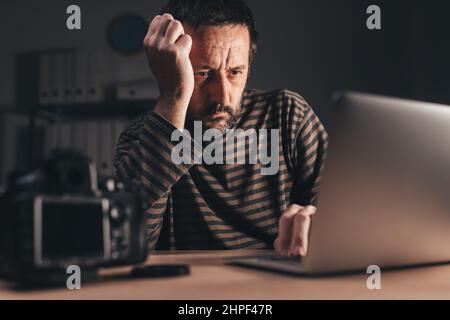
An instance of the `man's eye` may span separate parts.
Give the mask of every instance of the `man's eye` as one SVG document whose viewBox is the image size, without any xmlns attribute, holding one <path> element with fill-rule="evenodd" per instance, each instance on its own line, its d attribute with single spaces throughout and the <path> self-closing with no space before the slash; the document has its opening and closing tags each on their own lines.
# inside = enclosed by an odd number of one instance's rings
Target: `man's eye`
<svg viewBox="0 0 450 320">
<path fill-rule="evenodd" d="M 242 72 L 241 70 L 231 70 L 230 73 L 230 75 L 234 77 L 239 75 L 243 73 Z"/>
<path fill-rule="evenodd" d="M 199 72 L 196 72 L 195 75 L 201 78 L 205 78 L 209 77 L 210 73 L 209 71 L 203 71 Z"/>
</svg>

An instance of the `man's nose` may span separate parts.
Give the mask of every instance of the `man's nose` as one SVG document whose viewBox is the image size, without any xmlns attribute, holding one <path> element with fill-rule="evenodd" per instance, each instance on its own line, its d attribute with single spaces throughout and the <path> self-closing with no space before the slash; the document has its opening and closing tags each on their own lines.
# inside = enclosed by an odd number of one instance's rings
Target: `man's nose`
<svg viewBox="0 0 450 320">
<path fill-rule="evenodd" d="M 231 101 L 230 100 L 229 85 L 226 77 L 220 76 L 221 77 L 217 77 L 211 87 L 211 93 L 210 91 L 211 97 L 212 99 L 215 104 L 219 104 L 223 106 L 230 106 Z"/>
</svg>

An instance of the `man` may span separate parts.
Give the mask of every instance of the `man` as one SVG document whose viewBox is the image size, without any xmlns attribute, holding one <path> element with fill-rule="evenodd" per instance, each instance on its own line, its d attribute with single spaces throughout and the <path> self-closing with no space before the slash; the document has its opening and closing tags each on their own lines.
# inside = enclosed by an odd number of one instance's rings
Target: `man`
<svg viewBox="0 0 450 320">
<path fill-rule="evenodd" d="M 151 249 L 254 249 L 275 248 L 278 253 L 287 256 L 306 255 L 311 217 L 316 211 L 315 205 L 328 139 L 324 128 L 310 107 L 298 94 L 285 90 L 266 92 L 246 89 L 251 62 L 256 52 L 257 34 L 251 11 L 242 0 L 171 0 L 151 22 L 144 42 L 150 66 L 159 84 L 160 97 L 154 110 L 131 123 L 121 136 L 117 148 L 115 162 L 117 177 L 135 180 L 145 192 L 149 206 L 148 214 L 148 241 Z M 195 121 L 201 121 L 203 129 L 213 129 L 223 134 L 235 129 L 279 129 L 279 170 L 274 175 L 261 175 L 261 164 L 233 164 L 175 163 L 172 153 L 176 145 L 172 138 L 174 132 L 191 133 Z M 244 139 L 241 146 L 236 145 L 233 152 L 248 148 L 248 141 Z"/>
</svg>

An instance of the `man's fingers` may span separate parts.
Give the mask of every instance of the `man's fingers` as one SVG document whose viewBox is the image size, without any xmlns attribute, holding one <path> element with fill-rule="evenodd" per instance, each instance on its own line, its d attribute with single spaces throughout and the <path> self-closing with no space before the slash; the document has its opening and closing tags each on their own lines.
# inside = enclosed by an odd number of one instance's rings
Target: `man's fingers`
<svg viewBox="0 0 450 320">
<path fill-rule="evenodd" d="M 159 22 L 159 21 L 161 18 L 160 14 L 159 16 L 158 14 L 152 21 L 149 27 L 148 34 L 148 36 L 150 36 L 156 33 Z"/>
<path fill-rule="evenodd" d="M 176 20 L 172 20 L 169 24 L 166 31 L 165 36 L 166 40 L 171 44 L 174 44 L 180 37 L 180 36 L 184 35 L 184 29 L 180 21 Z"/>
<path fill-rule="evenodd" d="M 317 211 L 317 208 L 314 206 L 306 206 L 305 208 L 304 206 L 304 210 L 303 208 L 300 213 L 305 215 L 310 216 L 314 215 Z"/>
<path fill-rule="evenodd" d="M 186 50 L 187 50 L 188 55 L 189 54 L 192 48 L 192 39 L 190 35 L 186 35 L 186 34 L 179 37 L 179 38 L 175 44 L 177 46 Z"/>
<path fill-rule="evenodd" d="M 309 214 L 305 214 L 301 212 L 298 212 L 293 219 L 292 236 L 289 251 L 289 255 L 294 256 L 300 255 L 303 256 L 307 255 L 308 245 L 309 230 L 311 223 L 311 219 Z"/>
<path fill-rule="evenodd" d="M 169 25 L 174 19 L 172 15 L 168 14 L 165 14 L 159 19 L 158 23 L 157 28 L 155 33 L 160 37 L 164 37 L 166 33 L 166 31 Z"/>
<path fill-rule="evenodd" d="M 284 255 L 288 254 L 289 247 L 290 245 L 290 241 L 292 237 L 292 220 L 295 215 L 302 206 L 292 205 L 284 212 L 279 221 L 279 230 L 278 237 L 275 242 L 275 248 L 277 252 Z"/>
<path fill-rule="evenodd" d="M 173 16 L 169 14 L 165 14 L 161 16 L 156 16 L 151 23 L 146 38 L 143 42 L 150 43 L 158 43 L 161 45 L 171 45 L 175 44 L 179 45 L 183 48 L 188 48 L 190 52 L 192 45 L 192 37 L 183 37 L 185 34 L 183 26 L 181 22 L 177 20 L 175 20 Z"/>
<path fill-rule="evenodd" d="M 301 238 L 302 238 L 303 225 L 306 221 L 309 218 L 303 215 L 297 214 L 293 217 L 292 230 L 292 235 L 290 241 L 288 252 L 288 255 L 293 256 L 299 255 L 300 253 L 300 247 L 302 242 Z"/>
<path fill-rule="evenodd" d="M 313 206 L 308 206 L 303 208 L 298 211 L 293 219 L 292 236 L 289 249 L 289 255 L 299 255 L 304 256 L 307 254 L 308 246 L 308 242 L 309 230 L 311 223 L 311 216 L 315 214 L 317 210 L 317 208 Z"/>
<path fill-rule="evenodd" d="M 313 206 L 308 206 L 304 207 L 299 205 L 291 205 L 282 216 L 279 223 L 279 234 L 274 244 L 276 252 L 283 255 L 299 255 L 306 256 L 308 249 L 308 239 L 311 222 L 311 216 L 315 214 L 317 210 L 317 208 Z"/>
<path fill-rule="evenodd" d="M 300 255 L 302 256 L 306 256 L 309 248 L 309 235 L 311 223 L 311 219 L 309 216 L 306 221 L 302 224 L 301 230 L 300 245 Z"/>
</svg>

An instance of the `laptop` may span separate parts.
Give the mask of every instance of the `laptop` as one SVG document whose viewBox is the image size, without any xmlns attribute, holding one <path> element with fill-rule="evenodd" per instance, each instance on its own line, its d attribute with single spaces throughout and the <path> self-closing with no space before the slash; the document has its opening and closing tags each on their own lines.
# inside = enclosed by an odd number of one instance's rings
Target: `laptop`
<svg viewBox="0 0 450 320">
<path fill-rule="evenodd" d="M 450 106 L 351 92 L 335 96 L 329 130 L 330 146 L 318 201 L 318 211 L 313 217 L 310 233 L 308 256 L 301 258 L 285 258 L 276 256 L 240 258 L 232 261 L 231 264 L 299 275 L 316 275 L 367 270 L 369 266 L 376 265 L 383 269 L 446 263 L 450 262 Z"/>
</svg>

